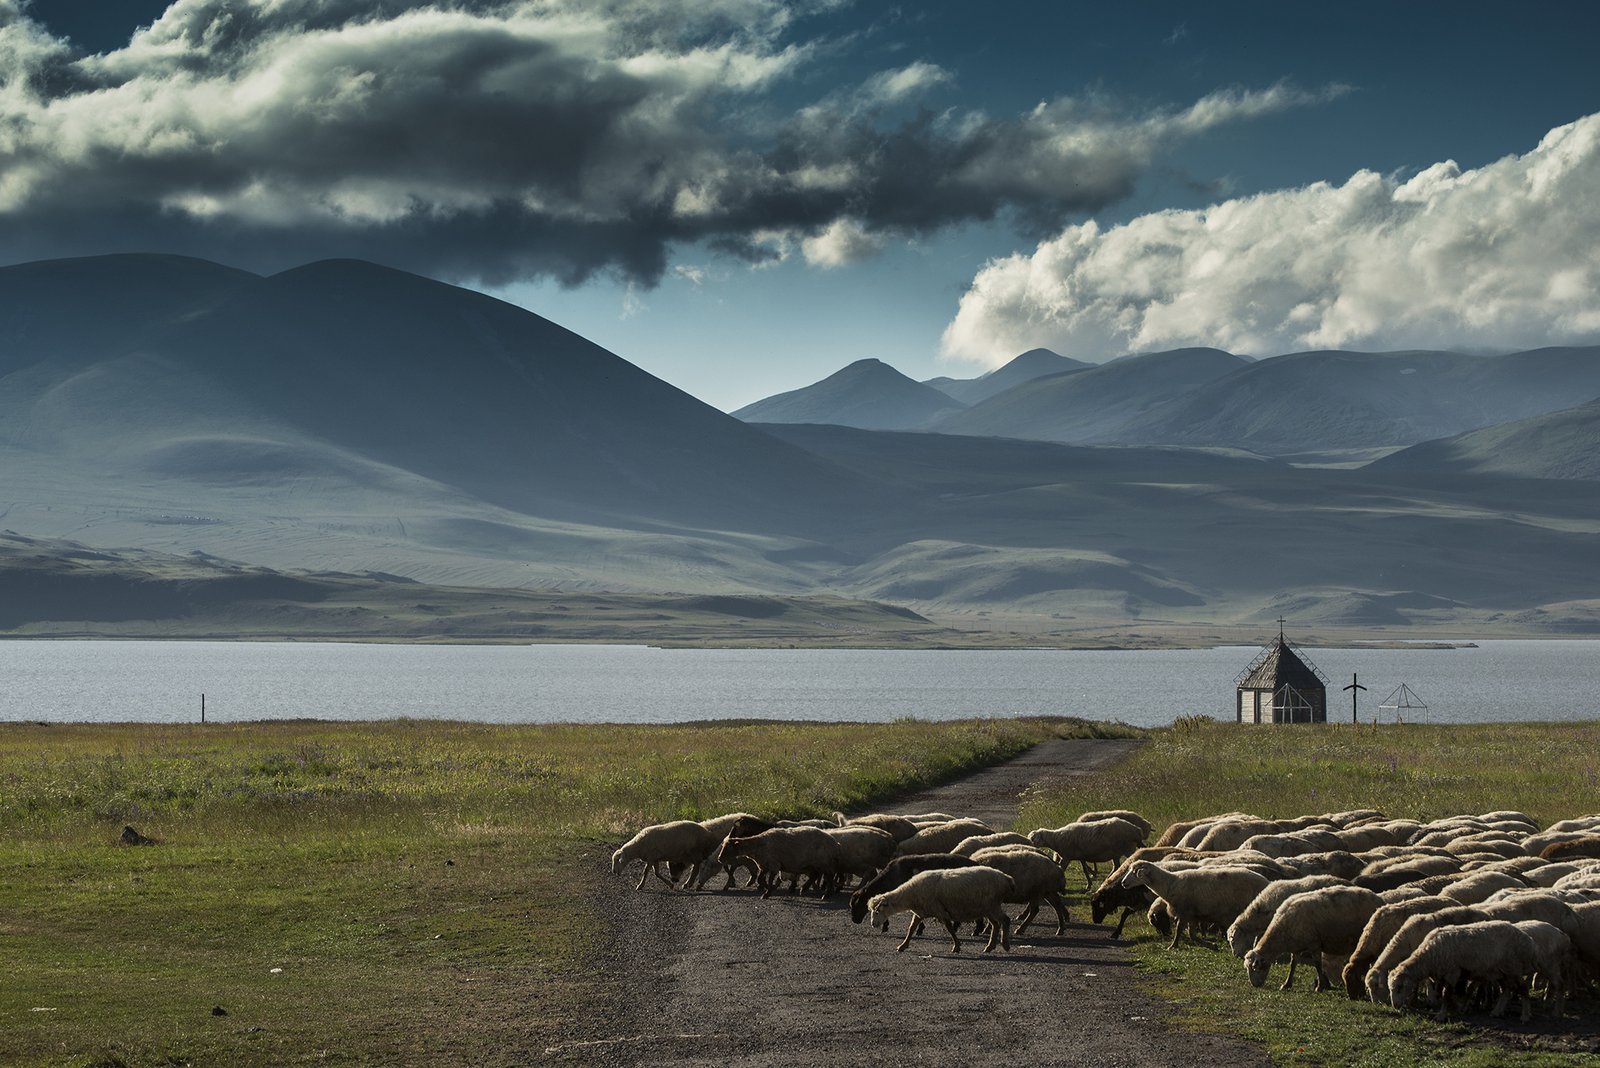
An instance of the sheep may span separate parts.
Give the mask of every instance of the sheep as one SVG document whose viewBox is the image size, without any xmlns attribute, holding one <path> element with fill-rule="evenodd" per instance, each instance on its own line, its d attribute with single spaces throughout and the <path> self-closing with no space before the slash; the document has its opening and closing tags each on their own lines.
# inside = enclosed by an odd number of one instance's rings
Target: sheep
<svg viewBox="0 0 1600 1068">
<path fill-rule="evenodd" d="M 992 834 L 972 836 L 964 839 L 949 851 L 959 855 L 970 856 L 979 850 L 1008 845 L 1017 845 L 1032 848 L 1032 843 L 1024 836 L 1011 832 L 1002 832 Z"/>
<path fill-rule="evenodd" d="M 693 881 L 701 865 L 717 847 L 720 838 L 696 821 L 680 820 L 644 827 L 612 855 L 612 872 L 619 875 L 624 866 L 636 859 L 645 864 L 635 889 L 641 890 L 650 872 L 654 872 L 657 878 L 671 886 L 676 883 L 661 874 L 660 863 L 692 865 L 688 882 Z"/>
<path fill-rule="evenodd" d="M 1283 902 L 1264 932 L 1243 959 L 1251 985 L 1258 987 L 1263 985 L 1274 961 L 1287 956 L 1291 962 L 1289 972 L 1281 989 L 1287 990 L 1292 984 L 1297 956 L 1312 956 L 1318 961 L 1313 992 L 1319 992 L 1331 986 L 1322 963 L 1322 956 L 1345 957 L 1353 951 L 1368 920 L 1383 903 L 1375 892 L 1352 886 L 1329 886 L 1296 895 Z"/>
<path fill-rule="evenodd" d="M 834 813 L 840 826 L 867 826 L 876 828 L 890 834 L 897 843 L 912 837 L 919 829 L 916 824 L 902 816 L 884 813 L 875 813 L 854 817 L 845 817 L 843 813 Z"/>
<path fill-rule="evenodd" d="M 1197 829 L 1206 828 L 1219 821 L 1230 819 L 1255 819 L 1255 817 L 1239 812 L 1184 821 L 1180 821 L 1170 824 L 1154 844 L 1156 847 L 1179 846 L 1184 838 Z"/>
<path fill-rule="evenodd" d="M 1113 911 L 1121 909 L 1121 915 L 1111 937 L 1118 939 L 1127 920 L 1134 912 L 1147 910 L 1154 901 L 1154 896 L 1145 885 L 1124 886 L 1122 880 L 1131 864 L 1144 860 L 1158 860 L 1174 856 L 1192 855 L 1174 847 L 1143 847 L 1134 852 L 1106 878 L 1090 897 L 1091 914 L 1094 924 L 1101 924 Z"/>
<path fill-rule="evenodd" d="M 1529 936 L 1535 946 L 1536 956 L 1536 975 L 1543 981 L 1552 1006 L 1552 1015 L 1559 1020 L 1564 1011 L 1566 992 L 1574 960 L 1574 948 L 1571 938 L 1556 926 L 1541 920 L 1531 919 L 1514 921 L 1516 927 Z"/>
<path fill-rule="evenodd" d="M 1129 810 L 1100 810 L 1081 813 L 1073 822 L 1079 823 L 1092 822 L 1108 818 L 1120 818 L 1141 828 L 1147 838 L 1152 831 L 1154 827 L 1142 816 L 1136 812 Z"/>
<path fill-rule="evenodd" d="M 1011 878 L 1015 887 L 1013 896 L 1006 898 L 1007 903 L 1027 905 L 1017 919 L 1015 929 L 1018 935 L 1022 935 L 1038 913 L 1041 903 L 1048 903 L 1058 916 L 1057 936 L 1062 935 L 1069 920 L 1067 908 L 1061 897 L 1066 888 L 1064 872 L 1055 863 L 1032 848 L 1011 846 L 981 849 L 971 855 L 974 861 L 1003 872 Z"/>
<path fill-rule="evenodd" d="M 905 938 L 896 949 L 903 952 L 924 918 L 935 919 L 943 923 L 953 939 L 952 952 L 960 952 L 960 943 L 955 931 L 960 923 L 981 920 L 989 924 L 989 938 L 983 952 L 992 952 L 997 943 L 1009 952 L 1010 923 L 1001 905 L 1016 893 L 1011 877 L 981 864 L 968 868 L 930 870 L 917 873 L 899 887 L 868 899 L 868 908 L 874 915 L 888 917 L 905 910 L 912 913 Z"/>
<path fill-rule="evenodd" d="M 726 880 L 722 889 L 731 889 L 735 884 L 735 871 L 742 866 L 749 872 L 751 885 L 756 880 L 755 866 L 747 862 L 726 868 L 710 856 L 703 864 L 698 878 L 685 879 L 685 888 L 691 885 L 698 890 L 717 873 L 726 873 Z M 719 844 L 740 820 L 755 821 L 759 818 L 739 811 L 699 822 L 715 836 Z M 669 863 L 669 874 L 675 882 L 682 865 Z"/>
<path fill-rule="evenodd" d="M 1447 1021 L 1458 981 L 1466 976 L 1500 987 L 1500 994 L 1491 1015 L 1502 1015 L 1513 992 L 1520 990 L 1523 998 L 1522 1018 L 1524 1022 L 1531 1017 L 1531 1004 L 1527 996 L 1526 978 L 1538 968 L 1539 954 L 1532 938 L 1515 925 L 1498 919 L 1458 925 L 1431 931 L 1412 954 L 1394 968 L 1390 984 L 1392 1008 L 1401 1009 L 1410 1003 L 1423 979 L 1436 979 L 1444 995 L 1436 1020 Z"/>
<path fill-rule="evenodd" d="M 1600 835 L 1591 835 L 1582 838 L 1551 844 L 1541 850 L 1540 856 L 1549 861 L 1570 861 L 1580 859 L 1600 859 Z"/>
<path fill-rule="evenodd" d="M 1142 861 L 1132 867 L 1124 878 L 1125 885 L 1144 884 L 1168 903 L 1175 919 L 1173 938 L 1168 948 L 1176 948 L 1185 932 L 1195 941 L 1194 927 L 1203 923 L 1214 923 L 1225 930 L 1270 881 L 1264 876 L 1248 869 L 1222 867 L 1202 868 L 1186 872 L 1168 872 L 1150 861 Z"/>
<path fill-rule="evenodd" d="M 1328 852 L 1308 853 L 1292 857 L 1278 858 L 1278 864 L 1288 872 L 1290 878 L 1305 877 L 1315 875 L 1331 875 L 1347 881 L 1354 879 L 1364 869 L 1364 862 L 1357 856 L 1348 852 L 1337 850 Z"/>
<path fill-rule="evenodd" d="M 831 893 L 833 879 L 837 876 L 842 858 L 840 846 L 825 830 L 808 827 L 773 828 L 750 837 L 728 837 L 717 854 L 718 861 L 726 865 L 741 857 L 749 857 L 759 870 L 763 899 L 769 898 L 781 873 L 790 873 L 790 888 L 792 893 L 800 875 L 808 876 L 808 881 L 821 885 L 824 897 Z"/>
<path fill-rule="evenodd" d="M 1369 998 L 1374 1004 L 1390 1004 L 1390 972 L 1416 950 L 1428 933 L 1443 927 L 1482 921 L 1484 916 L 1476 907 L 1459 905 L 1408 918 L 1370 965 L 1365 978 L 1365 985 Z"/>
<path fill-rule="evenodd" d="M 884 867 L 893 855 L 897 844 L 893 836 L 883 830 L 866 826 L 847 826 L 823 829 L 840 847 L 839 873 L 844 876 L 857 876 L 864 882 Z"/>
<path fill-rule="evenodd" d="M 893 859 L 875 876 L 853 892 L 850 898 L 850 909 L 853 922 L 859 924 L 867 917 L 869 898 L 898 887 L 916 874 L 925 871 L 977 866 L 971 858 L 948 853 L 917 855 Z M 885 918 L 881 927 L 886 931 L 889 923 Z"/>
<path fill-rule="evenodd" d="M 1481 903 L 1495 893 L 1507 889 L 1525 888 L 1528 884 L 1515 876 L 1496 871 L 1480 871 L 1454 881 L 1439 891 L 1441 896 L 1449 897 L 1465 905 Z"/>
<path fill-rule="evenodd" d="M 1238 848 L 1248 839 L 1258 834 L 1269 834 L 1276 833 L 1283 829 L 1277 822 L 1265 820 L 1238 820 L 1236 821 L 1225 821 L 1214 826 L 1194 844 L 1196 848 L 1207 851 L 1226 851 Z"/>
<path fill-rule="evenodd" d="M 1580 871 L 1585 867 L 1582 863 L 1570 862 L 1547 862 L 1540 867 L 1523 873 L 1523 878 L 1533 885 L 1548 888 L 1567 875 Z"/>
<path fill-rule="evenodd" d="M 1359 1000 L 1366 995 L 1365 981 L 1368 971 L 1407 920 L 1414 916 L 1429 914 L 1460 906 L 1453 899 L 1430 895 L 1382 904 L 1370 917 L 1340 975 L 1350 1000 Z"/>
<path fill-rule="evenodd" d="M 915 835 L 898 844 L 896 856 L 904 856 L 928 853 L 948 852 L 967 837 L 993 833 L 992 829 L 979 821 L 970 819 L 961 819 L 936 823 L 919 830 Z"/>
<path fill-rule="evenodd" d="M 1458 859 L 1436 856 L 1426 856 L 1411 859 L 1403 863 L 1380 864 L 1375 871 L 1373 864 L 1353 880 L 1355 885 L 1376 891 L 1386 890 L 1437 874 L 1453 874 L 1459 871 Z"/>
<path fill-rule="evenodd" d="M 1026 836 L 1033 845 L 1049 848 L 1057 854 L 1063 868 L 1076 861 L 1083 870 L 1086 889 L 1093 884 L 1089 866 L 1105 860 L 1120 864 L 1124 858 L 1142 846 L 1145 833 L 1136 825 L 1117 816 L 1091 822 L 1068 824 L 1056 829 L 1038 828 Z"/>
<path fill-rule="evenodd" d="M 1348 885 L 1347 881 L 1324 875 L 1315 875 L 1301 878 L 1277 881 L 1268 884 L 1247 907 L 1227 930 L 1227 943 L 1233 955 L 1242 958 L 1269 926 L 1276 911 L 1290 897 L 1308 891 L 1334 885 Z"/>
</svg>

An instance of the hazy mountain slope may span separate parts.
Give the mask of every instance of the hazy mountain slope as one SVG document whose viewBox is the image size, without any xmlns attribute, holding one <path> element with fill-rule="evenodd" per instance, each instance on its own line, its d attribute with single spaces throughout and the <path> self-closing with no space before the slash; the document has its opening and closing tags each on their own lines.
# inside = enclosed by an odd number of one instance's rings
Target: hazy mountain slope
<svg viewBox="0 0 1600 1068">
<path fill-rule="evenodd" d="M 1405 471 L 1417 474 L 1456 472 L 1490 473 L 1535 478 L 1600 480 L 1600 399 L 1580 406 L 1535 416 L 1416 445 L 1368 465 L 1374 472 Z"/>
<path fill-rule="evenodd" d="M 66 359 L 52 353 L 6 377 L 0 439 L 27 448 L 80 458 L 109 457 L 150 478 L 191 485 L 286 484 L 332 470 L 369 484 L 374 466 L 449 488 L 460 495 L 531 516 L 624 525 L 658 521 L 763 529 L 802 529 L 871 495 L 846 473 L 747 427 L 547 320 L 486 296 L 366 263 L 329 261 L 192 295 L 188 311 L 126 330 Z M 52 318 L 65 320 L 91 313 L 127 271 L 69 285 L 31 279 L 31 299 Z"/>
<path fill-rule="evenodd" d="M 976 404 L 1010 388 L 1041 377 L 1086 369 L 1094 365 L 1066 357 L 1044 348 L 1036 348 L 1020 354 L 1001 367 L 972 379 L 958 379 L 943 376 L 924 382 L 966 405 Z"/>
<path fill-rule="evenodd" d="M 862 359 L 809 386 L 765 398 L 732 413 L 735 418 L 748 422 L 833 424 L 868 429 L 900 430 L 923 427 L 944 414 L 962 409 L 963 405 L 935 388 L 917 382 L 877 359 Z"/>
<path fill-rule="evenodd" d="M 947 433 L 1000 436 L 1075 443 L 1134 440 L 1123 434 L 1122 429 L 1154 408 L 1249 366 L 1251 362 L 1217 349 L 1195 348 L 1127 357 L 1086 370 L 1038 379 L 1013 387 L 965 410 L 942 418 L 934 428 Z M 1163 444 L 1162 438 L 1151 438 L 1142 443 Z"/>
<path fill-rule="evenodd" d="M 1600 348 L 1545 349 L 1497 357 L 1483 357 L 1444 352 L 1361 353 L 1334 351 L 1300 353 L 1260 360 L 1237 374 L 1216 381 L 1128 421 L 1108 440 L 1233 446 L 1274 454 L 1412 444 L 1567 406 L 1576 398 L 1600 395 Z"/>
</svg>

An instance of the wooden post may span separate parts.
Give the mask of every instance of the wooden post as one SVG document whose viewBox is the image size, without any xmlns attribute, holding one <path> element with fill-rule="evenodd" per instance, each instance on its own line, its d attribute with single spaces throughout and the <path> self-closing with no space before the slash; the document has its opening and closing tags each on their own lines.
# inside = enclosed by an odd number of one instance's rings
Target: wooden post
<svg viewBox="0 0 1600 1068">
<path fill-rule="evenodd" d="M 1368 689 L 1358 683 L 1358 674 L 1352 673 L 1352 684 L 1343 687 L 1344 690 L 1352 693 L 1352 724 L 1354 725 L 1359 723 L 1357 711 L 1357 705 L 1358 691 L 1363 691 Z"/>
<path fill-rule="evenodd" d="M 206 706 L 205 693 L 200 694 L 201 700 L 201 722 L 203 725 L 206 721 Z"/>
</svg>

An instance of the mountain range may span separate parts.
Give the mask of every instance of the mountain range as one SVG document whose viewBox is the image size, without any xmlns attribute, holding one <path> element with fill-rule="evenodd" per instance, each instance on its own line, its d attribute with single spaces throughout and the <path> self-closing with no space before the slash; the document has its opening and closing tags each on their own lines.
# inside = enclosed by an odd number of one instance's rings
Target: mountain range
<svg viewBox="0 0 1600 1068">
<path fill-rule="evenodd" d="M 1600 618 L 1600 496 L 1593 493 L 1594 406 L 1557 416 L 1539 406 L 1585 400 L 1594 350 L 1544 350 L 1502 358 L 1439 354 L 1313 354 L 1254 361 L 1215 350 L 1179 350 L 1075 368 L 1033 353 L 990 395 L 969 404 L 868 360 L 836 375 L 835 394 L 899 397 L 911 429 L 863 429 L 820 418 L 752 423 L 723 414 L 542 317 L 483 295 L 358 261 L 324 261 L 266 277 L 175 256 L 116 256 L 0 268 L 0 527 L 40 544 L 221 560 L 290 577 L 334 573 L 468 588 L 649 596 L 827 597 L 892 603 L 964 628 L 988 628 L 999 614 L 1063 634 L 1108 621 L 1250 622 L 1292 611 L 1300 620 L 1371 627 L 1422 623 L 1583 630 Z M 1405 445 L 1389 433 L 1333 438 L 1357 398 L 1428 392 L 1414 378 L 1445 392 L 1415 418 L 1434 430 L 1512 410 L 1518 418 L 1490 439 L 1467 433 L 1372 464 L 1302 466 L 1307 453 Z M 999 429 L 979 434 L 977 417 L 1007 411 L 1115 445 L 1066 444 Z M 961 420 L 971 433 L 927 432 L 909 399 L 932 395 L 939 422 Z M 65 595 L 56 584 L 22 615 L 45 619 Z M 1369 427 L 1400 426 L 1400 404 L 1367 417 Z M 1233 415 L 1208 425 L 1195 406 L 1203 399 Z M 1353 385 L 1325 369 L 1348 364 Z M 51 582 L 83 579 L 69 567 Z"/>
<path fill-rule="evenodd" d="M 1010 437 L 1078 444 L 1150 444 L 1234 448 L 1265 455 L 1310 458 L 1331 454 L 1368 460 L 1378 453 L 1547 414 L 1600 396 L 1600 347 L 1542 349 L 1496 356 L 1420 351 L 1381 353 L 1317 351 L 1253 360 L 1212 349 L 1186 349 L 1128 356 L 1097 366 L 1011 379 L 1012 384 L 953 411 L 930 411 L 915 427 L 945 433 Z M 783 396 L 811 398 L 803 420 L 761 401 L 734 414 L 759 421 L 825 423 L 875 429 L 907 429 L 878 416 L 872 391 L 814 393 L 816 385 Z M 990 375 L 997 376 L 1034 354 L 1028 353 Z"/>
</svg>

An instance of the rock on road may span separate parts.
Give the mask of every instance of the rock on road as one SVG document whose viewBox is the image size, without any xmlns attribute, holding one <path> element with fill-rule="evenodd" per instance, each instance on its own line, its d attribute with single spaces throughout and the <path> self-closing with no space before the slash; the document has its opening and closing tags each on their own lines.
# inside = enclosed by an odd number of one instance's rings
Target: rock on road
<svg viewBox="0 0 1600 1068">
<path fill-rule="evenodd" d="M 851 922 L 844 893 L 827 902 L 780 893 L 763 902 L 752 891 L 676 893 L 652 878 L 639 893 L 606 869 L 593 901 L 610 932 L 596 964 L 621 982 L 618 1004 L 597 1008 L 590 1035 L 550 1050 L 552 1057 L 572 1063 L 675 1066 L 882 1065 L 1093 1065 L 1097 1068 L 1158 1068 L 1220 1062 L 1241 1068 L 1272 1063 L 1259 1046 L 1239 1040 L 1178 1032 L 1165 1025 L 1171 1008 L 1138 987 L 1127 952 L 1076 908 L 1066 935 L 1055 937 L 1053 916 L 1012 941 L 1012 953 L 983 954 L 982 940 L 965 937 L 958 955 L 937 925 L 896 954 L 905 915 L 889 935 Z M 999 830 L 1011 826 L 1020 794 L 1035 784 L 1095 771 L 1127 754 L 1136 742 L 1116 740 L 1057 740 L 1042 744 L 1010 762 L 885 805 L 888 811 L 938 810 L 982 819 Z"/>
</svg>

